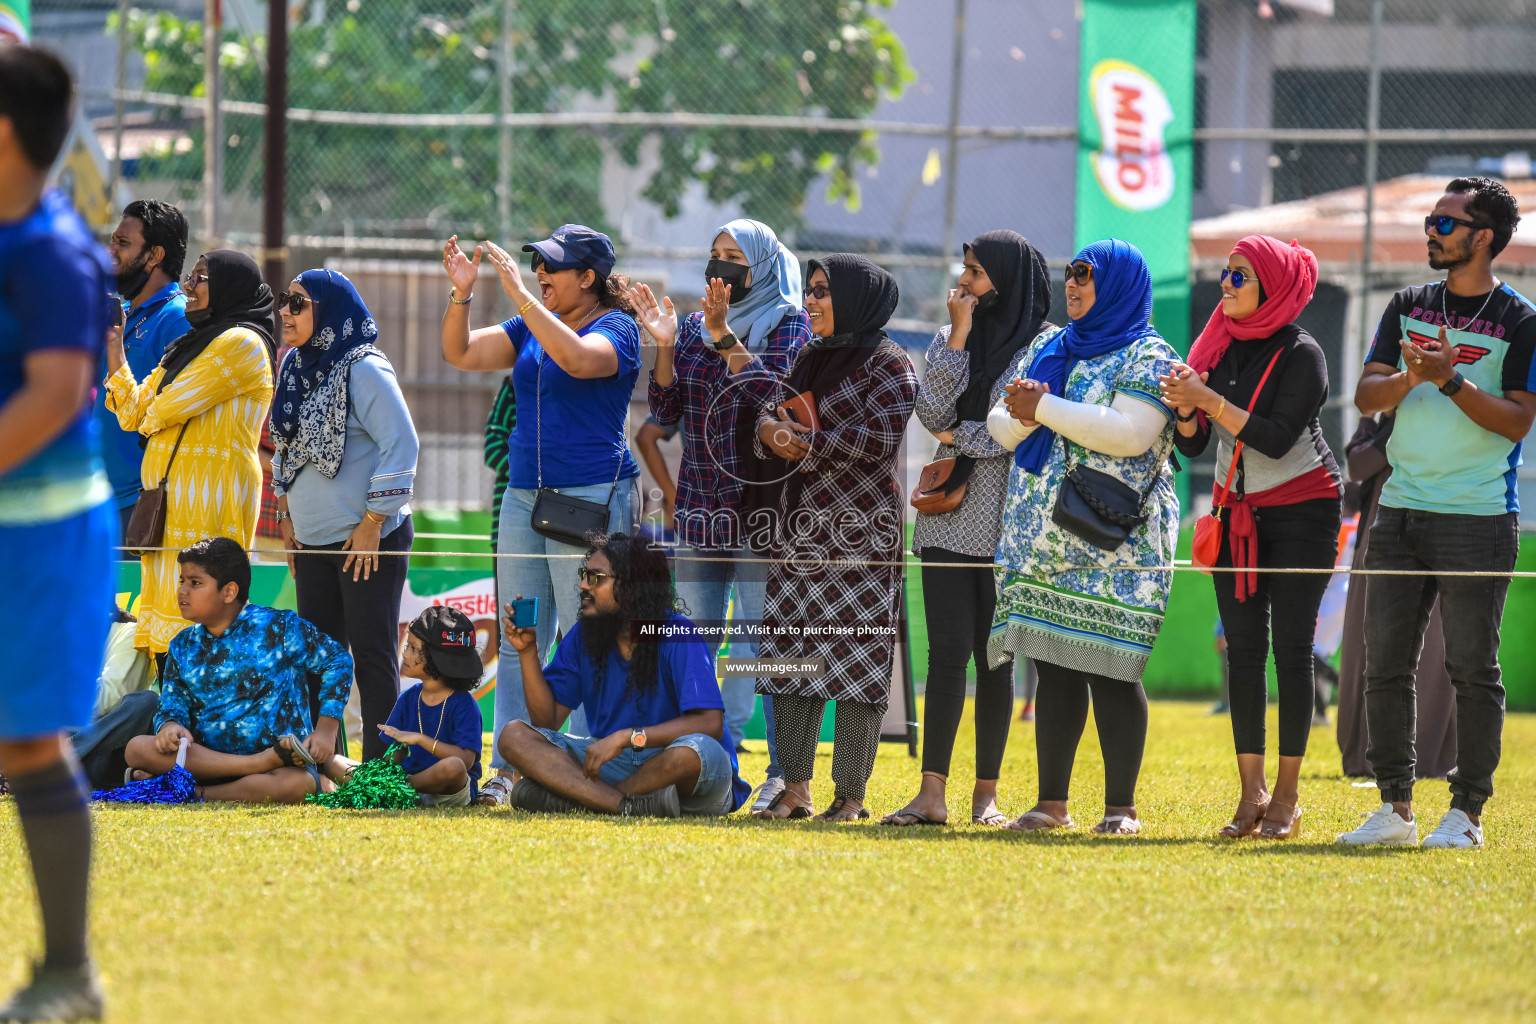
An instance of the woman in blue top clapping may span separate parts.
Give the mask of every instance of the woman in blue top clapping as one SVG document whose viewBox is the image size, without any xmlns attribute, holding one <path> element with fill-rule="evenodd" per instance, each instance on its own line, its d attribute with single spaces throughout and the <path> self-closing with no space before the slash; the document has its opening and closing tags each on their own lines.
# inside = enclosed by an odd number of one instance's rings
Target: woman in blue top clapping
<svg viewBox="0 0 1536 1024">
<path fill-rule="evenodd" d="M 540 650 L 547 650 L 560 626 L 573 627 L 580 611 L 577 573 L 586 549 L 535 529 L 533 509 L 572 498 L 606 507 L 608 532 L 632 532 L 639 472 L 626 444 L 624 425 L 630 397 L 640 372 L 639 331 L 624 294 L 628 281 L 613 272 L 616 257 L 609 237 L 582 225 L 566 224 L 546 240 L 522 246 L 531 257 L 540 294 L 530 294 L 515 258 L 494 243 L 477 246 L 471 257 L 460 249 L 456 236 L 445 243 L 442 262 L 453 286 L 442 326 L 443 357 L 451 365 L 465 371 L 505 371 L 510 367 L 519 415 L 509 445 L 510 482 L 501 506 L 498 554 L 521 556 L 497 559 L 497 589 L 505 598 L 539 598 L 537 637 Z M 518 314 L 498 326 L 470 330 L 469 307 L 482 259 L 489 256 Z M 503 638 L 498 666 L 493 732 L 497 737 L 512 720 L 527 720 L 519 656 Z M 499 774 L 481 787 L 480 802 L 505 805 L 509 798 L 511 769 L 498 752 L 492 762 Z M 585 718 L 579 709 L 571 713 L 571 732 L 585 733 Z"/>
<path fill-rule="evenodd" d="M 285 342 L 293 347 L 280 367 L 269 428 L 273 447 L 273 490 L 278 500 L 278 519 L 295 585 L 298 614 L 351 651 L 363 720 L 362 740 L 364 760 L 383 755 L 385 746 L 373 726 L 387 718 L 394 706 L 399 686 L 398 632 L 399 612 L 414 535 L 409 507 L 419 448 L 415 427 L 389 359 L 374 345 L 378 328 L 353 284 L 339 272 L 317 269 L 303 272 L 277 300 Z M 313 694 L 312 714 L 318 715 L 318 693 Z"/>
</svg>

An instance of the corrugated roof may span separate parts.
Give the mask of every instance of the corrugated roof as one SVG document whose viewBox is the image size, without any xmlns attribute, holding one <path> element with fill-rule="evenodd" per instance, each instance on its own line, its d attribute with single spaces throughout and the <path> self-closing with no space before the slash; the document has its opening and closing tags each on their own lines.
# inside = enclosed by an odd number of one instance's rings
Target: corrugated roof
<svg viewBox="0 0 1536 1024">
<path fill-rule="evenodd" d="M 1359 265 L 1364 227 L 1364 186 L 1359 186 L 1301 200 L 1230 213 L 1195 221 L 1190 229 L 1193 259 L 1225 261 L 1236 241 L 1250 234 L 1267 234 L 1287 241 L 1295 238 L 1314 251 L 1321 263 Z M 1408 175 L 1376 184 L 1373 262 L 1378 265 L 1403 264 L 1424 265 L 1426 258 L 1423 221 L 1445 189 L 1448 177 L 1440 175 Z M 1536 266 L 1536 178 L 1504 181 L 1523 212 L 1523 224 L 1496 262 L 1503 266 Z"/>
</svg>

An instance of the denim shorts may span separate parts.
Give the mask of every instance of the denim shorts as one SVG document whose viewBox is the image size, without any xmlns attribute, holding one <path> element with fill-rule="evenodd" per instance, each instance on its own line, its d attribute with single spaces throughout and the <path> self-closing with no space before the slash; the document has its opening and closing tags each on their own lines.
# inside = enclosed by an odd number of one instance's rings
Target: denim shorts
<svg viewBox="0 0 1536 1024">
<path fill-rule="evenodd" d="M 686 815 L 717 816 L 729 814 L 734 808 L 733 781 L 734 775 L 729 756 L 718 740 L 705 734 L 688 734 L 675 740 L 665 748 L 638 750 L 626 748 L 600 768 L 599 777 L 603 782 L 615 787 L 639 769 L 646 761 L 667 749 L 685 747 L 693 750 L 699 758 L 701 768 L 692 793 L 686 796 L 680 795 L 682 813 Z M 575 736 L 540 727 L 539 732 L 552 743 L 565 751 L 578 763 L 584 762 L 586 749 L 599 738 Z"/>
</svg>

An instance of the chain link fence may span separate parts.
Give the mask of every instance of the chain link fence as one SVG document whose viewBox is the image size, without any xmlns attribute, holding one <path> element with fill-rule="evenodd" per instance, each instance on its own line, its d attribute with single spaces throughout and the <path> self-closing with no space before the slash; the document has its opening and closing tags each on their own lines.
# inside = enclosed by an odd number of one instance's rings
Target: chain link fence
<svg viewBox="0 0 1536 1024">
<path fill-rule="evenodd" d="M 434 257 L 449 234 L 519 243 L 573 220 L 613 235 L 624 271 L 669 291 L 681 309 L 695 309 L 705 255 L 718 225 L 743 214 L 770 223 L 801 256 L 839 249 L 867 252 L 897 273 L 904 295 L 897 325 L 917 350 L 944 317 L 943 297 L 961 241 L 999 225 L 1021 230 L 1058 265 L 1072 255 L 1078 80 L 1077 9 L 1072 0 L 493 0 L 303 0 L 290 4 L 286 222 L 289 270 L 327 263 L 353 274 L 377 312 L 386 349 L 397 362 L 435 467 L 421 485 L 427 501 L 484 506 L 490 478 L 478 465 L 480 425 L 499 381 L 447 369 L 436 353 L 443 283 Z M 1355 423 L 1348 400 L 1369 329 L 1391 290 L 1423 279 L 1422 197 L 1460 173 L 1503 176 L 1536 206 L 1528 152 L 1536 148 L 1536 2 L 1500 0 L 1201 0 L 1197 28 L 1192 322 L 1201 325 L 1216 300 L 1215 275 L 1234 239 L 1255 230 L 1301 239 L 1319 252 L 1325 280 L 1306 324 L 1328 351 L 1336 395 L 1324 426 L 1337 451 Z M 222 0 L 217 175 L 205 175 L 204 0 L 119 4 L 94 0 L 35 0 L 34 34 L 72 59 L 105 152 L 118 155 L 127 190 L 181 204 L 199 236 L 255 250 L 262 243 L 267 7 L 249 0 Z M 1518 288 L 1536 260 L 1536 247 L 1512 245 L 1502 271 Z M 924 458 L 931 441 L 914 429 L 912 461 Z M 510 311 L 476 306 L 487 322 Z"/>
</svg>

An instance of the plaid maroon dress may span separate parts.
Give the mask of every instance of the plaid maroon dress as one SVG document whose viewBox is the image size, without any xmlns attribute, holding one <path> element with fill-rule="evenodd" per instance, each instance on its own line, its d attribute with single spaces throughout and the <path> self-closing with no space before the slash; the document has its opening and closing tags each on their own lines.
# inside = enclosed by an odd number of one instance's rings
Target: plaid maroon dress
<svg viewBox="0 0 1536 1024">
<path fill-rule="evenodd" d="M 768 633 L 759 650 L 759 658 L 824 659 L 828 668 L 823 678 L 759 678 L 758 693 L 863 702 L 885 707 L 890 694 L 901 567 L 862 564 L 902 560 L 905 491 L 900 476 L 904 430 L 913 410 L 918 383 L 910 358 L 897 344 L 885 338 L 867 363 L 816 401 L 821 430 L 811 435 L 811 453 L 800 462 L 799 501 L 790 509 L 794 488 L 787 486 L 781 506 L 774 555 L 776 559 L 847 560 L 845 565 L 796 565 L 777 560 L 770 569 L 765 616 Z"/>
</svg>

